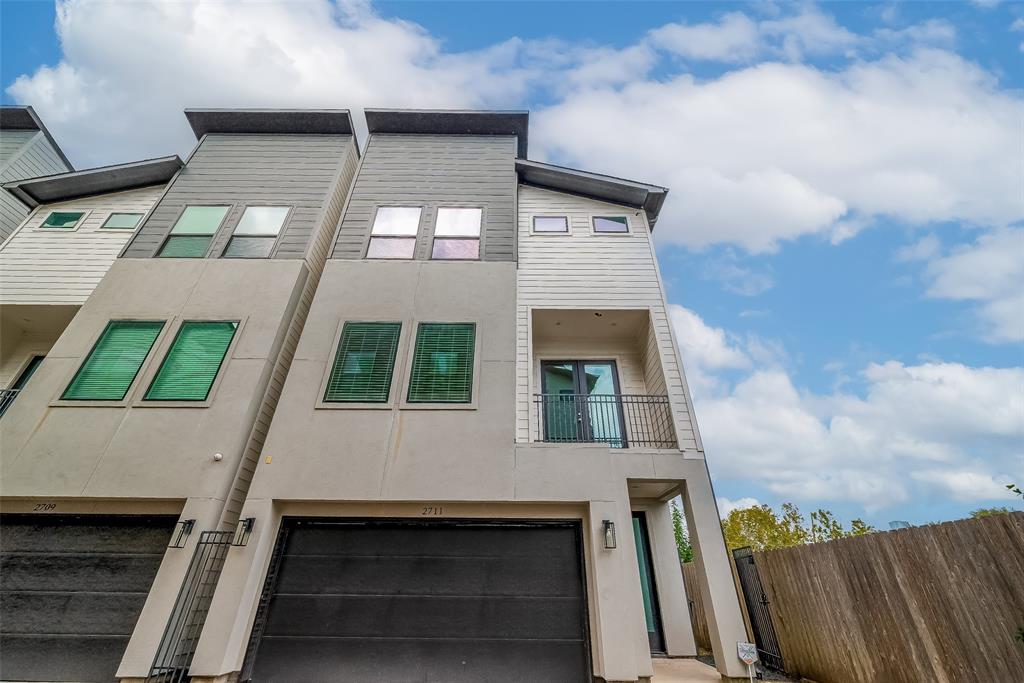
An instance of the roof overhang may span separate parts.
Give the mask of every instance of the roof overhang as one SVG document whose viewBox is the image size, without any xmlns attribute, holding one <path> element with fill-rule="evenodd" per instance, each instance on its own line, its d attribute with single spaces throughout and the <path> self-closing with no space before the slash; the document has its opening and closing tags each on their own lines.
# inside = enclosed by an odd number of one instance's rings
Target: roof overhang
<svg viewBox="0 0 1024 683">
<path fill-rule="evenodd" d="M 352 119 L 348 110 L 286 110 L 264 109 L 186 109 L 184 113 L 197 139 L 208 134 L 302 134 L 353 135 Z"/>
<path fill-rule="evenodd" d="M 175 155 L 166 157 L 16 181 L 3 184 L 3 188 L 9 191 L 31 210 L 39 205 L 69 200 L 82 197 L 122 191 L 167 183 L 183 165 L 182 159 Z"/>
<path fill-rule="evenodd" d="M 444 110 L 370 109 L 364 111 L 369 133 L 396 134 L 504 136 L 516 136 L 518 141 L 517 157 L 523 159 L 527 156 L 529 111 Z"/>
<path fill-rule="evenodd" d="M 5 105 L 0 107 L 0 130 L 34 130 L 42 132 L 61 159 L 69 169 L 74 170 L 73 166 L 34 110 L 31 106 L 17 106 Z"/>
<path fill-rule="evenodd" d="M 527 160 L 518 160 L 515 165 L 520 181 L 526 184 L 644 210 L 652 231 L 668 192 L 667 188 L 659 186 Z"/>
</svg>

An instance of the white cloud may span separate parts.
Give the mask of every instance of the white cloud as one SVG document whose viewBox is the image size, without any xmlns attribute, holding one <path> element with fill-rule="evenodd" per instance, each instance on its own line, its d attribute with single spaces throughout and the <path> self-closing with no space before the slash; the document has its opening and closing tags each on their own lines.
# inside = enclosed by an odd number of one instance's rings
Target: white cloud
<svg viewBox="0 0 1024 683">
<path fill-rule="evenodd" d="M 1000 227 L 1024 217 L 1019 198 L 1019 163 L 1007 150 L 1018 148 L 1024 99 L 1000 86 L 992 74 L 948 51 L 918 48 L 905 57 L 892 54 L 872 61 L 856 61 L 836 71 L 795 64 L 762 63 L 701 82 L 689 75 L 632 83 L 616 88 L 582 89 L 534 116 L 535 137 L 546 154 L 571 165 L 661 182 L 672 189 L 656 233 L 659 240 L 697 248 L 716 243 L 737 244 L 752 252 L 773 252 L 781 242 L 812 234 L 846 238 L 879 216 L 917 225 L 951 220 Z M 630 135 L 608 134 L 629 129 Z"/>
<path fill-rule="evenodd" d="M 942 247 L 941 243 L 934 234 L 928 234 L 912 244 L 906 246 L 899 249 L 895 252 L 895 258 L 899 261 L 905 262 L 926 261 L 935 258 L 941 253 Z"/>
<path fill-rule="evenodd" d="M 716 500 L 720 517 L 724 519 L 734 510 L 740 510 L 752 507 L 759 506 L 760 502 L 756 499 L 751 497 L 745 497 L 735 500 L 731 500 L 725 497 L 719 496 Z"/>
<path fill-rule="evenodd" d="M 982 235 L 974 244 L 955 248 L 948 255 L 933 258 L 928 265 L 926 275 L 929 279 L 928 295 L 935 298 L 980 302 L 978 314 L 982 327 L 977 335 L 995 342 L 1018 342 L 1024 339 L 1024 229 L 1005 229 Z"/>
<path fill-rule="evenodd" d="M 1024 480 L 1024 368 L 971 367 L 955 363 L 933 362 L 908 365 L 895 361 L 870 364 L 859 373 L 861 390 L 820 394 L 798 389 L 781 365 L 752 351 L 753 344 L 720 328 L 710 327 L 694 312 L 673 305 L 673 316 L 689 378 L 696 373 L 701 391 L 695 390 L 695 407 L 711 469 L 718 480 L 752 480 L 784 498 L 799 502 L 847 500 L 873 511 L 918 498 L 955 497 L 958 501 L 977 502 L 1004 498 L 1001 483 Z M 745 370 L 734 384 L 723 371 Z"/>
<path fill-rule="evenodd" d="M 728 250 L 723 256 L 716 258 L 710 258 L 705 261 L 702 278 L 719 282 L 726 291 L 745 296 L 756 296 L 772 288 L 775 284 L 773 276 L 767 272 L 755 270 L 739 264 L 737 255 L 732 250 Z"/>
<path fill-rule="evenodd" d="M 682 23 L 667 24 L 652 31 L 650 37 L 653 44 L 660 48 L 680 56 L 693 59 L 737 62 L 749 60 L 755 57 L 761 49 L 758 25 L 743 13 L 733 12 L 721 17 L 718 23 L 704 23 L 693 25 Z"/>
<path fill-rule="evenodd" d="M 1019 17 L 1010 25 L 1010 30 L 1016 32 L 1024 32 L 1024 17 Z"/>
</svg>

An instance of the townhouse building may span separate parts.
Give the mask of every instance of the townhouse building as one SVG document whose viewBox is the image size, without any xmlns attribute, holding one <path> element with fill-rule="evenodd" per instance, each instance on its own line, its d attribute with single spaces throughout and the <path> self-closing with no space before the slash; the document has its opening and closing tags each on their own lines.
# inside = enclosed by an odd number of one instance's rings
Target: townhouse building
<svg viewBox="0 0 1024 683">
<path fill-rule="evenodd" d="M 347 111 L 188 110 L 198 144 L 0 422 L 4 563 L 16 569 L 3 584 L 2 680 L 261 681 L 637 681 L 653 675 L 652 656 L 695 656 L 686 591 L 703 592 L 718 670 L 726 677 L 745 676 L 735 645 L 746 637 L 697 426 L 650 236 L 667 192 L 663 187 L 529 161 L 527 112 L 414 111 L 365 110 L 368 135 L 359 151 Z M 681 496 L 700 577 L 699 586 L 683 585 L 668 502 Z"/>
<path fill-rule="evenodd" d="M 32 107 L 0 105 L 0 185 L 19 180 L 73 171 L 72 165 Z M 28 209 L 5 189 L 0 189 L 0 244 L 7 238 L 28 214 Z"/>
</svg>

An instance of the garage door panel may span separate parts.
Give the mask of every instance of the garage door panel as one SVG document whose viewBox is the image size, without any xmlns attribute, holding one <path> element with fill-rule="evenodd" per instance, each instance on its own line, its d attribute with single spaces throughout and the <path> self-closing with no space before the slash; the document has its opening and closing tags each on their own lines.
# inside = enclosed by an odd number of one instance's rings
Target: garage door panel
<svg viewBox="0 0 1024 683">
<path fill-rule="evenodd" d="M 535 595 L 580 597 L 582 590 L 580 583 L 573 573 L 574 561 L 566 571 L 566 561 L 559 562 L 547 557 L 419 557 L 401 556 L 379 557 L 346 557 L 338 555 L 302 556 L 289 555 L 286 559 L 289 571 L 283 572 L 277 590 L 282 593 L 301 592 L 364 594 L 389 593 L 396 585 L 402 594 L 417 595 Z"/>
<path fill-rule="evenodd" d="M 0 590 L 29 590 L 146 592 L 162 560 L 162 554 L 143 555 L 129 554 L 108 555 L 82 554 L 4 554 L 0 559 Z"/>
<path fill-rule="evenodd" d="M 17 523 L 4 523 L 2 545 L 4 552 L 49 552 L 62 554 L 81 552 L 93 554 L 123 553 L 126 547 L 130 547 L 133 553 L 154 553 L 162 555 L 169 541 L 169 530 L 167 526 L 148 527 L 132 521 L 132 516 L 107 523 L 92 523 L 79 517 L 72 520 L 62 516 L 46 516 L 32 522 L 21 522 L 26 517 L 20 515 Z M 109 516 L 103 520 L 112 520 Z"/>
<path fill-rule="evenodd" d="M 86 632 L 90 634 L 115 635 L 129 635 L 146 599 L 146 593 L 128 594 L 112 594 L 53 592 L 10 592 L 0 594 L 0 611 L 3 615 L 3 632 L 8 633 L 74 634 Z"/>
<path fill-rule="evenodd" d="M 571 598 L 453 598 L 397 596 L 308 596 L 278 595 L 272 608 L 265 635 L 362 637 L 487 638 L 579 638 L 581 601 Z"/>
<path fill-rule="evenodd" d="M 479 683 L 487 681 L 534 683 L 575 683 L 581 680 L 580 671 L 586 671 L 585 650 L 580 642 L 534 641 L 427 641 L 365 640 L 351 641 L 333 638 L 264 638 L 253 680 L 265 683 L 293 683 L 297 680 L 316 681 L 345 681 L 349 683 Z"/>
<path fill-rule="evenodd" d="M 341 525 L 333 527 L 301 527 L 302 531 L 289 537 L 287 555 L 402 556 L 464 556 L 467 547 L 471 547 L 474 556 L 500 558 L 523 557 L 536 557 L 560 560 L 575 561 L 573 546 L 566 543 L 566 537 L 572 534 L 571 530 L 559 528 L 546 529 L 500 526 L 462 527 L 457 530 L 462 542 L 454 545 L 449 542 L 453 535 L 452 527 L 408 526 L 389 528 Z"/>
<path fill-rule="evenodd" d="M 248 662 L 253 681 L 387 682 L 590 681 L 580 530 L 576 523 L 470 521 L 421 523 L 405 520 L 342 521 L 286 519 L 266 595 L 267 605 L 259 620 Z"/>
<path fill-rule="evenodd" d="M 4 653 L 0 661 L 0 671 L 4 680 L 27 681 L 35 680 L 60 681 L 115 681 L 116 669 L 129 641 L 129 637 L 85 637 L 81 636 L 55 637 L 23 637 L 11 635 L 0 635 L 0 652 Z"/>
<path fill-rule="evenodd" d="M 73 515 L 2 515 L 0 525 L 0 680 L 93 681 L 112 681 L 158 569 L 176 520 L 172 517 Z"/>
</svg>

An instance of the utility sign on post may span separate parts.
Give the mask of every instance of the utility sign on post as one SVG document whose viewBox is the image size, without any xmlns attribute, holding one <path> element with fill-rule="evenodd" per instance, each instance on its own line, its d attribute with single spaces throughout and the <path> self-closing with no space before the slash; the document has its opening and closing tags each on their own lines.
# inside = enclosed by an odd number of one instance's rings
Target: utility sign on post
<svg viewBox="0 0 1024 683">
<path fill-rule="evenodd" d="M 737 642 L 737 648 L 738 658 L 748 665 L 748 673 L 752 683 L 754 679 L 754 669 L 753 664 L 758 661 L 758 654 L 756 645 L 751 643 Z"/>
</svg>

